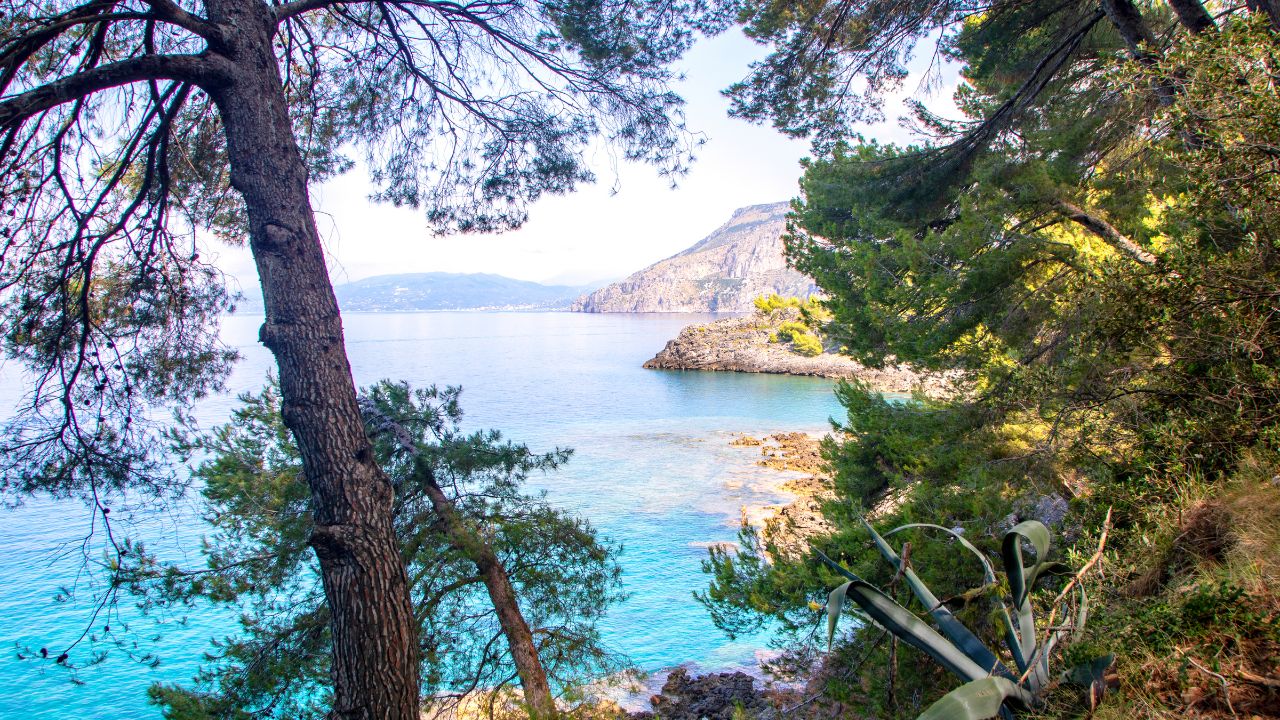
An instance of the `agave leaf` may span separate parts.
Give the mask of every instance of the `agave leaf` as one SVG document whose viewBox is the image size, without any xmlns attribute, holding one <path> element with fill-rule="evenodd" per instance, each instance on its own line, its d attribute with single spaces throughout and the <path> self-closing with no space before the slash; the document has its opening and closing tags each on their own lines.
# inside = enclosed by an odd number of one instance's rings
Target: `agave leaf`
<svg viewBox="0 0 1280 720">
<path fill-rule="evenodd" d="M 947 694 L 931 705 L 917 720 L 987 720 L 1000 714 L 1005 702 L 1010 699 L 1024 706 L 1030 706 L 1033 702 L 1032 696 L 1025 690 L 1006 678 L 998 677 L 986 677 L 971 681 Z"/>
<path fill-rule="evenodd" d="M 1028 658 L 1023 654 L 1019 636 L 1012 618 L 1006 604 L 1001 602 L 999 606 L 1001 620 L 1004 627 L 1006 644 L 1012 655 L 1019 673 L 1025 672 L 1028 666 Z"/>
<path fill-rule="evenodd" d="M 1077 585 L 1080 598 L 1078 611 L 1074 627 L 1074 632 L 1080 632 L 1084 630 L 1087 621 L 1089 608 L 1088 603 L 1088 596 L 1082 583 Z"/>
<path fill-rule="evenodd" d="M 988 670 L 974 661 L 963 651 L 936 631 L 913 613 L 873 586 L 860 579 L 843 584 L 833 593 L 828 603 L 828 620 L 829 640 L 834 631 L 844 597 L 852 600 L 871 618 L 904 642 L 927 654 L 944 667 L 965 680 L 974 680 L 988 676 Z"/>
<path fill-rule="evenodd" d="M 813 546 L 812 550 L 830 567 L 843 576 L 850 580 L 860 580 L 860 578 L 829 557 L 824 552 Z"/>
<path fill-rule="evenodd" d="M 1036 632 L 1030 597 L 1030 591 L 1041 564 L 1047 556 L 1050 546 L 1050 533 L 1042 523 L 1033 520 L 1020 523 L 1005 533 L 1002 543 L 1002 556 L 1017 618 L 1018 653 L 1022 656 L 1021 669 L 1025 673 L 1027 665 L 1033 662 L 1036 655 Z M 1023 564 L 1022 540 L 1029 542 L 1036 552 L 1036 563 L 1030 566 Z"/>
<path fill-rule="evenodd" d="M 843 609 L 847 590 L 853 581 L 842 584 L 831 592 L 827 603 L 828 617 L 827 629 L 828 631 L 828 651 L 830 651 L 834 635 L 840 614 Z"/>
<path fill-rule="evenodd" d="M 902 573 L 913 593 L 937 624 L 944 635 L 973 662 L 984 668 L 984 675 L 994 672 L 1012 678 L 1012 674 L 988 648 L 967 628 L 950 611 L 931 591 L 909 566 L 904 565 L 901 559 L 884 538 L 863 517 L 862 522 L 871 535 L 881 553 L 889 563 Z"/>
<path fill-rule="evenodd" d="M 1005 533 L 1002 543 L 1002 554 L 1015 606 L 1021 606 L 1029 594 L 1042 565 L 1046 563 L 1051 543 L 1049 530 L 1039 521 L 1030 520 L 1020 523 Z M 1021 540 L 1026 540 L 1036 550 L 1036 562 L 1029 566 L 1023 563 Z"/>
<path fill-rule="evenodd" d="M 1097 707 L 1104 695 L 1107 687 L 1106 676 L 1114 663 L 1115 657 L 1111 654 L 1095 658 L 1072 668 L 1064 673 L 1062 677 L 1064 681 L 1084 687 L 1088 692 L 1089 706 L 1091 710 Z"/>
</svg>

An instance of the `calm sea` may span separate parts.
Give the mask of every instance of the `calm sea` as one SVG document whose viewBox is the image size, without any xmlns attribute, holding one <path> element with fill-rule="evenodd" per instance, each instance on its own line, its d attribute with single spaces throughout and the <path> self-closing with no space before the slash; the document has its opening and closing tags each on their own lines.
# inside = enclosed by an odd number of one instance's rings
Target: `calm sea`
<svg viewBox="0 0 1280 720">
<path fill-rule="evenodd" d="M 643 370 L 640 365 L 688 323 L 707 321 L 711 316 L 469 312 L 401 314 L 352 313 L 345 317 L 348 350 L 357 382 L 364 385 L 386 377 L 418 384 L 460 385 L 467 429 L 494 428 L 536 450 L 574 447 L 574 457 L 561 471 L 535 480 L 553 502 L 575 510 L 625 547 L 621 558 L 629 598 L 612 612 L 604 629 L 607 641 L 646 671 L 688 662 L 710 670 L 750 664 L 763 639 L 749 638 L 731 642 L 715 629 L 690 593 L 706 585 L 699 566 L 708 543 L 733 540 L 741 508 L 776 502 L 779 498 L 762 487 L 752 451 L 728 445 L 735 435 L 791 430 L 825 431 L 828 417 L 839 414 L 829 381 L 783 376 Z M 160 716 L 146 701 L 145 689 L 153 682 L 184 682 L 195 673 L 214 638 L 236 631 L 233 616 L 204 607 L 180 608 L 142 621 L 127 607 L 93 620 L 93 579 L 82 572 L 82 542 L 90 527 L 90 514 L 74 502 L 33 501 L 0 515 L 0 717 L 130 718 Z M 260 388 L 272 363 L 269 355 L 256 341 L 258 318 L 230 317 L 224 321 L 223 338 L 244 355 L 229 381 L 230 393 L 201 403 L 197 416 L 206 426 L 225 421 L 238 393 Z M 168 555 L 199 563 L 200 524 L 192 510 L 179 508 L 165 515 L 139 517 L 137 529 Z M 18 659 L 24 648 L 59 652 L 89 626 L 96 633 L 112 621 L 125 646 L 91 642 L 78 646 L 72 661 L 85 664 L 96 650 L 108 653 L 103 662 L 69 672 L 48 661 Z M 7 415 L 24 390 L 12 367 L 0 372 L 0 415 Z M 59 587 L 75 588 L 75 600 L 58 601 Z"/>
</svg>

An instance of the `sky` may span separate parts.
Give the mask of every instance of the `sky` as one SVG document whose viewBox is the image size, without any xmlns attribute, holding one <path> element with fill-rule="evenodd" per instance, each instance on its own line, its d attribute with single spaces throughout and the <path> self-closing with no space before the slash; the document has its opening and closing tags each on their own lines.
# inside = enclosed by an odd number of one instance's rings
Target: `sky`
<svg viewBox="0 0 1280 720">
<path fill-rule="evenodd" d="M 687 125 L 707 138 L 689 172 L 674 189 L 649 166 L 625 163 L 615 169 L 606 154 L 598 152 L 597 182 L 564 196 L 545 196 L 531 207 L 529 221 L 518 230 L 495 234 L 437 237 L 428 232 L 422 211 L 370 202 L 370 183 L 362 167 L 312 189 L 312 199 L 335 285 L 383 274 L 427 272 L 488 273 L 549 284 L 604 285 L 688 248 L 726 222 L 735 209 L 749 205 L 789 200 L 798 194 L 799 161 L 808 154 L 808 141 L 787 138 L 771 128 L 727 117 L 728 102 L 719 91 L 745 76 L 750 62 L 763 57 L 766 51 L 733 28 L 717 37 L 700 39 L 680 64 L 686 79 L 675 87 L 686 101 Z M 919 97 L 935 108 L 949 109 L 954 77 L 940 89 L 924 95 L 916 73 L 886 106 L 887 122 L 863 128 L 864 135 L 887 141 L 908 139 L 898 121 L 903 97 Z M 248 249 L 220 247 L 215 260 L 246 295 L 257 295 L 257 281 Z"/>
</svg>

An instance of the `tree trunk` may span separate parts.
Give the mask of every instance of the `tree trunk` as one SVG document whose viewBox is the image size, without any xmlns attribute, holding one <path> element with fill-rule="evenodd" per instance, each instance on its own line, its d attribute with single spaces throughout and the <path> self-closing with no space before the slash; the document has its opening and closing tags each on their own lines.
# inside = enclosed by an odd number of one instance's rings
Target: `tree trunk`
<svg viewBox="0 0 1280 720">
<path fill-rule="evenodd" d="M 1280 0 L 1246 0 L 1247 7 L 1254 13 L 1265 13 L 1268 17 L 1273 30 L 1280 31 Z"/>
<path fill-rule="evenodd" d="M 1152 66 L 1157 62 L 1158 55 L 1155 38 L 1136 5 L 1132 0 L 1101 0 L 1101 7 L 1128 47 L 1131 55 L 1136 61 L 1146 66 Z M 1163 105 L 1171 105 L 1174 101 L 1177 91 L 1173 85 L 1162 79 L 1153 82 L 1153 88 L 1159 102 Z"/>
<path fill-rule="evenodd" d="M 1168 0 L 1168 3 L 1178 17 L 1181 24 L 1191 32 L 1196 34 L 1210 30 L 1215 29 L 1216 25 L 1212 17 L 1198 0 Z"/>
<path fill-rule="evenodd" d="M 392 525 L 393 486 L 374 460 L 358 408 L 356 392 L 345 350 L 342 325 L 309 200 L 306 168 L 294 138 L 272 45 L 275 28 L 270 9 L 259 0 L 206 0 L 210 19 L 228 30 L 225 46 L 215 49 L 236 67 L 232 79 L 212 92 L 225 126 L 233 186 L 243 195 L 248 210 L 250 244 L 260 278 L 266 312 L 259 339 L 276 355 L 283 401 L 282 418 L 295 435 L 311 493 L 315 526 L 310 542 L 319 559 L 325 593 L 332 617 L 334 702 L 331 717 L 344 719 L 417 720 L 419 711 L 417 636 L 407 578 Z"/>
<path fill-rule="evenodd" d="M 1156 50 L 1155 39 L 1136 5 L 1130 0 L 1101 0 L 1101 5 L 1103 10 L 1129 48 L 1131 55 L 1140 61 L 1145 57 L 1154 57 Z"/>
<path fill-rule="evenodd" d="M 506 570 L 488 542 L 475 531 L 467 527 L 454 505 L 432 478 L 427 480 L 426 487 L 427 495 L 440 519 L 449 542 L 474 562 L 482 578 L 508 644 L 521 684 L 530 717 L 540 720 L 548 720 L 557 716 L 556 706 L 529 627 L 518 605 L 516 594 Z"/>
</svg>

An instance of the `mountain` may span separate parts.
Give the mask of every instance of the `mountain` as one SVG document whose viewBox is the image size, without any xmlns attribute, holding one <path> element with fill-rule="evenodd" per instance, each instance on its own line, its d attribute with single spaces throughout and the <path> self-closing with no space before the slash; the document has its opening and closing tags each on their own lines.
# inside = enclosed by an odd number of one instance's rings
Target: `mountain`
<svg viewBox="0 0 1280 720">
<path fill-rule="evenodd" d="M 683 252 L 654 264 L 622 280 L 578 298 L 572 305 L 572 310 L 584 312 L 748 312 L 754 310 L 753 299 L 762 294 L 777 293 L 781 295 L 806 297 L 819 291 L 811 279 L 785 266 L 781 236 L 785 229 L 785 216 L 789 208 L 788 203 L 773 203 L 736 209 L 727 223 Z"/>
<path fill-rule="evenodd" d="M 584 288 L 558 285 L 551 286 L 489 274 L 463 274 L 432 272 L 376 276 L 336 286 L 335 291 L 342 311 L 406 311 L 496 309 L 565 309 Z"/>
</svg>

